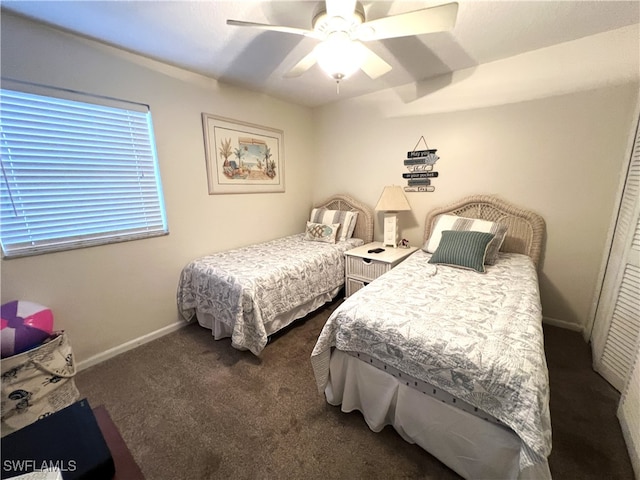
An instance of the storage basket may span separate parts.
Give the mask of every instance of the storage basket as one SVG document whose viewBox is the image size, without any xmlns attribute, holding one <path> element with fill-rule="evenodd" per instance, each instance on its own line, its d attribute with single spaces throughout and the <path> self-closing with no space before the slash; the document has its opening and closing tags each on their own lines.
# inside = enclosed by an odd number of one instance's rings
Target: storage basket
<svg viewBox="0 0 640 480">
<path fill-rule="evenodd" d="M 3 359 L 1 363 L 1 435 L 2 437 L 76 402 L 80 396 L 74 381 L 76 367 L 71 345 L 65 332 L 57 332 L 43 344 L 26 352 Z"/>
<path fill-rule="evenodd" d="M 371 280 L 377 278 L 388 270 L 388 264 L 379 261 L 353 256 L 348 256 L 347 258 L 349 275 Z"/>
</svg>

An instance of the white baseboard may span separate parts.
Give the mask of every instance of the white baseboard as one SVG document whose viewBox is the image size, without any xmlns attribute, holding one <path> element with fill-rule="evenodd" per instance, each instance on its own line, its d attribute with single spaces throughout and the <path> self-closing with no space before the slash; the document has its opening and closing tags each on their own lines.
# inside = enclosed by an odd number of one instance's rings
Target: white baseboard
<svg viewBox="0 0 640 480">
<path fill-rule="evenodd" d="M 581 325 L 576 324 L 572 322 L 569 322 L 549 317 L 543 317 L 543 323 L 546 323 L 550 325 L 578 332 L 583 333 L 584 327 Z"/>
<path fill-rule="evenodd" d="M 619 407 L 617 415 L 619 419 L 623 435 L 629 454 L 636 480 L 640 480 L 640 446 L 635 443 L 633 432 L 630 430 L 630 426 L 625 415 L 621 415 L 621 411 Z M 636 439 L 639 435 L 635 435 Z"/>
<path fill-rule="evenodd" d="M 178 321 L 174 323 L 155 331 L 110 349 L 77 363 L 77 370 L 80 371 L 100 363 L 132 349 L 180 329 L 189 323 L 182 321 Z"/>
</svg>

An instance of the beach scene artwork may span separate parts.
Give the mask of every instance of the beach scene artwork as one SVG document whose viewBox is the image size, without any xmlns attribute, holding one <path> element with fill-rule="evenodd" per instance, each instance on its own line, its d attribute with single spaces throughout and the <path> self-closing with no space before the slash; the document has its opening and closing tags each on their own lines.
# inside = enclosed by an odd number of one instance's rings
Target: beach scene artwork
<svg viewBox="0 0 640 480">
<path fill-rule="evenodd" d="M 233 180 L 266 181 L 274 179 L 277 173 L 277 167 L 270 148 L 264 139 L 251 137 L 238 137 L 236 145 L 232 145 L 232 141 L 231 137 L 221 139 L 219 147 L 219 154 L 223 158 L 222 167 L 222 173 L 227 178 Z"/>
<path fill-rule="evenodd" d="M 203 114 L 203 120 L 205 128 L 205 141 L 207 148 L 207 165 L 210 194 L 221 193 L 247 193 L 284 191 L 283 159 L 283 131 Z"/>
</svg>

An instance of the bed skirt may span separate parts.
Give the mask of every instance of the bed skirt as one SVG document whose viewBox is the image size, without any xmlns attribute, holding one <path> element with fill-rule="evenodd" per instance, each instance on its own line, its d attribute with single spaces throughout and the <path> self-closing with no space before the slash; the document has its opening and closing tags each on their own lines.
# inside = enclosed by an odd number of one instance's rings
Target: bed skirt
<svg viewBox="0 0 640 480">
<path fill-rule="evenodd" d="M 272 320 L 264 325 L 267 335 L 269 336 L 288 326 L 296 320 L 300 319 L 319 308 L 326 303 L 331 301 L 338 295 L 343 286 L 339 286 L 332 291 L 322 294 L 307 302 L 289 311 L 278 315 Z M 211 314 L 196 310 L 196 315 L 199 325 L 212 331 L 212 334 L 215 340 L 232 337 L 233 327 L 219 321 L 215 320 Z M 242 350 L 247 350 L 244 348 L 238 348 Z"/>
<path fill-rule="evenodd" d="M 325 390 L 327 402 L 336 406 L 340 405 L 343 412 L 360 411 L 370 429 L 377 433 L 387 425 L 392 425 L 405 441 L 417 444 L 466 479 L 488 478 L 513 479 L 551 479 L 548 461 L 520 471 L 519 462 L 521 442 L 518 436 L 509 428 L 491 423 L 424 394 L 400 381 L 396 378 L 348 354 L 335 349 L 331 353 L 329 381 Z"/>
</svg>

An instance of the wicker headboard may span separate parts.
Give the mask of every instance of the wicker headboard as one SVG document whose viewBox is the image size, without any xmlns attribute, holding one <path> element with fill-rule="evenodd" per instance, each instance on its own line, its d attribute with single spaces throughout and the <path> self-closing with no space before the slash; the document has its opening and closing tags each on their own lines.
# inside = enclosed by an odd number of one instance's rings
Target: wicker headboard
<svg viewBox="0 0 640 480">
<path fill-rule="evenodd" d="M 545 235 L 546 228 L 544 220 L 541 216 L 532 211 L 523 209 L 495 197 L 486 195 L 475 195 L 460 200 L 450 205 L 432 210 L 426 215 L 424 241 L 428 239 L 437 216 L 444 213 L 465 217 L 486 220 L 506 224 L 508 228 L 504 242 L 500 250 L 506 252 L 521 253 L 530 256 L 536 266 L 538 266 Z"/>
<path fill-rule="evenodd" d="M 358 212 L 358 215 L 353 237 L 363 239 L 366 243 L 373 242 L 373 221 L 374 217 L 373 210 L 369 207 L 347 195 L 337 194 L 327 199 L 320 204 L 315 206 L 315 208 L 325 208 L 333 210 L 354 211 Z"/>
</svg>

